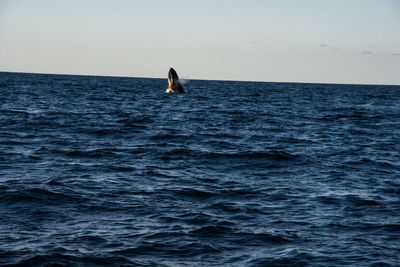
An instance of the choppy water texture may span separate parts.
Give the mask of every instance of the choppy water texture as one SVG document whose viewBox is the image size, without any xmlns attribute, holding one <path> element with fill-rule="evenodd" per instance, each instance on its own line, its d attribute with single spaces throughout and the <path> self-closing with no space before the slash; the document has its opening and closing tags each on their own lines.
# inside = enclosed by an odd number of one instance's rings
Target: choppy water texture
<svg viewBox="0 0 400 267">
<path fill-rule="evenodd" d="M 400 86 L 372 86 L 206 81 L 193 80 L 185 84 L 186 94 L 177 95 L 165 94 L 167 79 L 146 79 L 0 73 L 0 265 L 43 266 L 54 264 L 70 266 L 333 266 L 400 266 Z"/>
</svg>

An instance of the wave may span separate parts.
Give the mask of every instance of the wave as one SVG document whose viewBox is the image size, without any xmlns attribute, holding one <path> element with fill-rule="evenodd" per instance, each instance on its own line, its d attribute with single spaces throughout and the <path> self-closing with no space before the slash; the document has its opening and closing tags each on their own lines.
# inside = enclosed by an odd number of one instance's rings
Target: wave
<svg viewBox="0 0 400 267">
<path fill-rule="evenodd" d="M 8 188 L 6 190 L 0 197 L 1 201 L 3 201 L 9 205 L 19 204 L 23 206 L 27 204 L 38 205 L 47 204 L 54 205 L 68 203 L 76 203 L 85 202 L 89 200 L 80 194 L 80 193 L 69 190 L 59 191 L 54 191 L 47 189 L 38 187 L 34 188 L 28 188 L 20 190 L 12 190 Z"/>
<path fill-rule="evenodd" d="M 112 266 L 120 265 L 143 266 L 149 266 L 144 262 L 129 260 L 127 258 L 120 256 L 103 256 L 103 257 L 94 255 L 92 256 L 74 256 L 66 254 L 54 253 L 47 254 L 41 254 L 29 257 L 24 257 L 24 259 L 17 260 L 13 263 L 8 263 L 2 266 L 6 267 L 29 266 L 105 266 L 103 265 Z"/>
<path fill-rule="evenodd" d="M 230 159 L 257 160 L 261 160 L 265 159 L 267 160 L 286 161 L 290 161 L 299 160 L 300 156 L 283 151 L 278 150 L 256 151 L 249 151 L 225 152 L 211 152 L 195 150 L 188 148 L 175 148 L 164 152 L 159 156 L 166 160 L 173 159 L 177 157 L 182 159 L 188 157 L 188 158 L 209 159 L 209 160 L 216 159 L 228 160 Z"/>
</svg>

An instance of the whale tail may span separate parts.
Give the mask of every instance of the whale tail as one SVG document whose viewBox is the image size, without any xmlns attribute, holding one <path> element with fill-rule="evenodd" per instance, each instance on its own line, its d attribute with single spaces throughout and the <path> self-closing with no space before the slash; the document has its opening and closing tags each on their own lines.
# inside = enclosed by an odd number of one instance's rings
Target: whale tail
<svg viewBox="0 0 400 267">
<path fill-rule="evenodd" d="M 168 88 L 166 92 L 169 93 L 183 93 L 185 92 L 179 80 L 178 74 L 177 74 L 175 70 L 171 67 L 168 73 Z"/>
</svg>

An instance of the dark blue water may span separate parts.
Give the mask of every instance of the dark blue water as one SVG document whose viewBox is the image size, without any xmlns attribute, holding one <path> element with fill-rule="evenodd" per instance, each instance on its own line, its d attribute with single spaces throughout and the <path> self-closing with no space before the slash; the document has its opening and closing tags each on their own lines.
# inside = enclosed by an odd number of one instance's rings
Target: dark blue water
<svg viewBox="0 0 400 267">
<path fill-rule="evenodd" d="M 179 95 L 165 94 L 167 79 L 147 79 L 0 73 L 0 265 L 5 266 L 169 266 L 400 266 L 400 86 L 378 86 L 206 81 L 193 80 L 184 85 L 187 93 Z"/>
</svg>

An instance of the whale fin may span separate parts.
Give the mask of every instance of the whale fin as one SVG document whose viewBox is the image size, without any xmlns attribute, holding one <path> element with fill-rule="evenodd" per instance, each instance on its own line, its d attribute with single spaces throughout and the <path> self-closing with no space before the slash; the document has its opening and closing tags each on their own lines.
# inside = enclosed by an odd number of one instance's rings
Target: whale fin
<svg viewBox="0 0 400 267">
<path fill-rule="evenodd" d="M 171 67 L 168 73 L 168 88 L 166 92 L 169 93 L 183 93 L 185 92 L 179 80 L 178 74 L 177 74 L 175 70 Z"/>
</svg>

